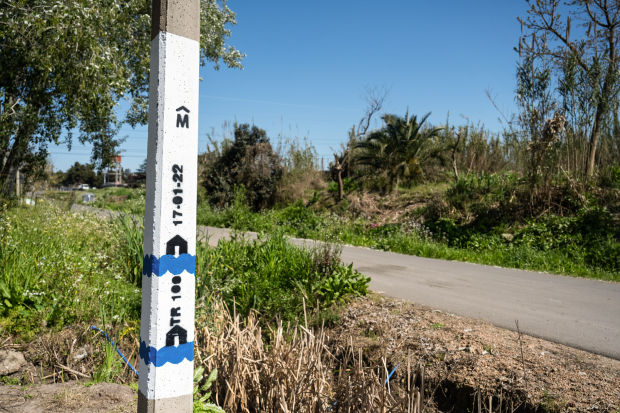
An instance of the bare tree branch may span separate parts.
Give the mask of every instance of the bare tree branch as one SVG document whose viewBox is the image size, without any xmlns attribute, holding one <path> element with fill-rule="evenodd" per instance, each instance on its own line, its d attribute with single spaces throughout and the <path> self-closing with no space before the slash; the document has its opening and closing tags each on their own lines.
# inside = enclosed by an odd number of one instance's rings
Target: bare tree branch
<svg viewBox="0 0 620 413">
<path fill-rule="evenodd" d="M 380 87 L 374 86 L 366 86 L 362 98 L 368 104 L 364 115 L 360 121 L 357 128 L 357 137 L 365 135 L 368 131 L 372 118 L 382 110 L 386 99 L 390 91 L 385 85 Z"/>
</svg>

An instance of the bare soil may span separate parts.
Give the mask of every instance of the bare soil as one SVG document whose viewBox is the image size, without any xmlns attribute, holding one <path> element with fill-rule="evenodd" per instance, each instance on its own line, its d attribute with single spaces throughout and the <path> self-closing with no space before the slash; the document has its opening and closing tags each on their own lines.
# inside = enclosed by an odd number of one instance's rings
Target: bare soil
<svg viewBox="0 0 620 413">
<path fill-rule="evenodd" d="M 123 413 L 136 411 L 137 393 L 127 386 L 108 383 L 100 383 L 87 387 L 82 383 L 75 381 L 64 383 L 18 386 L 0 385 L 0 412 L 21 413 L 62 412 L 80 412 L 89 413 L 110 412 Z"/>
<path fill-rule="evenodd" d="M 345 347 L 350 344 L 363 349 L 365 357 L 371 363 L 381 364 L 381 358 L 385 358 L 390 371 L 400 363 L 391 381 L 402 384 L 406 374 L 406 361 L 408 356 L 426 367 L 427 392 L 433 402 L 427 407 L 442 411 L 477 411 L 474 405 L 474 395 L 480 385 L 485 412 L 491 396 L 494 411 L 499 411 L 500 398 L 503 405 L 502 411 L 582 411 L 619 412 L 620 408 L 620 361 L 604 357 L 493 326 L 485 321 L 457 316 L 405 301 L 373 294 L 368 297 L 354 300 L 343 312 L 341 322 L 329 332 L 332 342 L 330 347 Z"/>
</svg>

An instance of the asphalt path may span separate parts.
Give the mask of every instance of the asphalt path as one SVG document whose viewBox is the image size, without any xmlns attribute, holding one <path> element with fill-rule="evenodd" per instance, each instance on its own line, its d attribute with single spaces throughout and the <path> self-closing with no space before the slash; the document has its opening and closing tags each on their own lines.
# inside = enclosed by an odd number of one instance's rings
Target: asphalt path
<svg viewBox="0 0 620 413">
<path fill-rule="evenodd" d="M 342 256 L 344 262 L 353 264 L 355 269 L 371 278 L 370 288 L 395 298 L 403 299 L 456 315 L 482 319 L 500 327 L 516 331 L 516 319 L 522 333 L 620 360 L 620 283 L 615 283 L 451 261 L 424 258 L 344 245 Z M 209 243 L 214 246 L 219 239 L 228 237 L 232 230 L 208 227 L 199 227 L 199 234 L 210 236 Z M 292 239 L 296 244 L 310 246 L 315 241 Z M 256 233 L 246 233 L 247 238 L 256 238 Z"/>
<path fill-rule="evenodd" d="M 515 331 L 518 319 L 520 331 L 526 334 L 620 360 L 620 283 L 615 283 L 451 261 L 424 258 L 344 245 L 342 255 L 344 263 L 353 263 L 354 268 L 371 278 L 370 288 L 395 298 L 403 299 L 456 315 L 482 319 L 500 327 Z M 208 227 L 198 227 L 199 236 L 208 236 L 210 245 L 216 245 L 219 239 L 228 238 L 232 230 Z M 109 217 L 110 212 L 74 205 L 74 209 L 88 210 Z M 311 246 L 315 241 L 292 238 L 293 243 L 302 246 Z M 256 238 L 256 233 L 249 232 L 244 235 L 250 239 Z"/>
</svg>

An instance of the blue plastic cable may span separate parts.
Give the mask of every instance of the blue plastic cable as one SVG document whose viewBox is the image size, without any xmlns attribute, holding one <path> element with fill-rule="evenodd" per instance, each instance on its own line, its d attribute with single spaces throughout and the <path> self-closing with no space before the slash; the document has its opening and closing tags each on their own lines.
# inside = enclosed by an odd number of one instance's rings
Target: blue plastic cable
<svg viewBox="0 0 620 413">
<path fill-rule="evenodd" d="M 102 330 L 95 326 L 91 326 L 91 330 L 95 330 L 98 331 L 110 341 L 114 348 L 123 360 L 139 378 L 139 374 L 121 352 L 111 338 Z"/>
<path fill-rule="evenodd" d="M 389 380 L 392 376 L 401 363 L 397 364 L 386 379 L 384 385 L 384 386 L 387 385 L 387 384 Z"/>
<path fill-rule="evenodd" d="M 398 363 L 390 373 L 386 379 L 384 385 L 384 386 L 387 385 L 388 382 L 394 373 L 401 363 Z M 328 411 L 332 409 L 337 403 L 337 401 L 335 401 L 332 406 L 331 405 L 328 409 Z M 372 396 L 375 397 L 376 397 L 376 395 Z"/>
</svg>

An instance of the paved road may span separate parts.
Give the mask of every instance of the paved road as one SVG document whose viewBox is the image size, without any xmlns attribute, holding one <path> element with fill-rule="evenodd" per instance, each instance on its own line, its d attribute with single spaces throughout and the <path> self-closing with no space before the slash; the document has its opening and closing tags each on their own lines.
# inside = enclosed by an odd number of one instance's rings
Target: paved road
<svg viewBox="0 0 620 413">
<path fill-rule="evenodd" d="M 497 326 L 516 331 L 515 320 L 518 319 L 521 331 L 530 335 L 620 360 L 620 284 L 473 264 L 424 258 L 349 246 L 344 246 L 342 255 L 343 261 L 354 264 L 354 268 L 371 278 L 370 288 L 393 297 L 408 300 L 457 315 L 483 319 Z M 214 246 L 218 240 L 229 235 L 231 230 L 199 226 L 199 233 L 210 235 L 209 243 Z M 74 209 L 86 209 L 109 216 L 109 212 L 74 205 Z M 297 245 L 311 245 L 314 241 L 292 239 Z M 246 233 L 247 238 L 256 238 L 256 233 Z"/>
<path fill-rule="evenodd" d="M 518 318 L 521 331 L 530 335 L 620 360 L 620 283 L 613 283 L 457 262 L 424 258 L 362 248 L 345 246 L 342 255 L 343 261 L 354 264 L 354 268 L 371 278 L 370 288 L 393 297 L 408 300 L 457 315 L 483 319 L 497 326 L 516 331 L 515 322 Z M 200 231 L 211 235 L 210 244 L 215 245 L 219 239 L 228 235 L 230 230 L 205 227 L 200 227 Z M 313 243 L 306 240 L 292 240 L 299 245 Z M 248 237 L 255 238 L 255 233 L 247 233 Z"/>
</svg>

